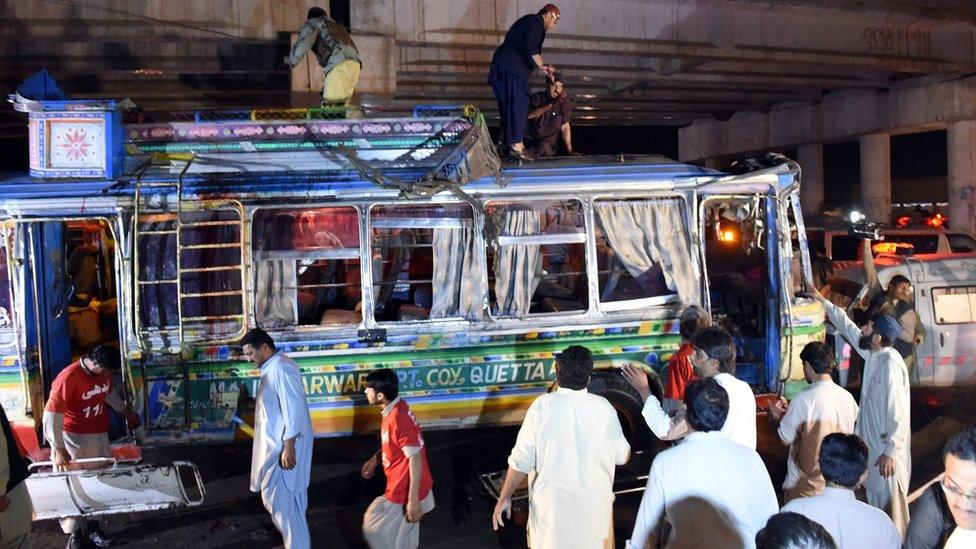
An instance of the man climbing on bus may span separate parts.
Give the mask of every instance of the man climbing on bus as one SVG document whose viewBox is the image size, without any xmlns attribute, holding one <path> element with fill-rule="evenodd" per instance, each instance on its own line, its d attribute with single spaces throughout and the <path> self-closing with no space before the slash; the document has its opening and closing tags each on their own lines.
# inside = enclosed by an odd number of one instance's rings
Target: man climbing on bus
<svg viewBox="0 0 976 549">
<path fill-rule="evenodd" d="M 359 80 L 362 63 L 357 49 L 347 30 L 328 16 L 322 8 L 313 7 L 308 10 L 307 19 L 300 30 L 298 38 L 291 51 L 290 55 L 285 57 L 286 64 L 291 67 L 298 65 L 310 49 L 316 57 L 324 73 L 323 106 L 348 106 Z"/>
<path fill-rule="evenodd" d="M 86 355 L 62 370 L 53 381 L 50 396 L 43 415 L 43 427 L 45 438 L 51 446 L 51 457 L 55 471 L 66 471 L 73 460 L 103 457 L 111 458 L 113 454 L 108 435 L 109 419 L 106 404 L 124 416 L 129 427 L 134 429 L 140 425 L 140 418 L 132 409 L 125 405 L 113 385 L 112 374 L 121 368 L 118 350 L 99 344 Z M 112 541 L 106 537 L 95 520 L 85 522 L 82 517 L 71 517 L 60 520 L 62 530 L 69 535 L 68 549 L 80 548 L 90 544 L 100 547 L 110 546 Z"/>
</svg>

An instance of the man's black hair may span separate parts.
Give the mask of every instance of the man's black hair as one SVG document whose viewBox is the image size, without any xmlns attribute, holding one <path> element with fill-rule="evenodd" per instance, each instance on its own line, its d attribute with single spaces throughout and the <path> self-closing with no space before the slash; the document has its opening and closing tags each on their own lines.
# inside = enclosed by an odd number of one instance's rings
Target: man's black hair
<svg viewBox="0 0 976 549">
<path fill-rule="evenodd" d="M 771 516 L 764 527 L 756 535 L 755 544 L 757 549 L 836 549 L 837 545 L 830 534 L 819 524 L 801 514 L 790 512 L 783 512 Z"/>
<path fill-rule="evenodd" d="M 718 431 L 722 429 L 728 416 L 729 406 L 729 399 L 727 391 L 713 378 L 693 380 L 685 389 L 684 402 L 687 408 L 686 418 L 689 425 L 697 431 L 702 432 Z"/>
<path fill-rule="evenodd" d="M 976 461 L 976 427 L 970 427 L 956 434 L 949 440 L 944 449 L 943 456 L 943 460 L 950 454 L 959 459 L 969 461 Z"/>
<path fill-rule="evenodd" d="M 307 19 L 310 19 L 324 17 L 326 16 L 326 12 L 322 8 L 318 7 L 313 7 L 308 10 L 307 15 Z"/>
<path fill-rule="evenodd" d="M 725 329 L 714 326 L 699 329 L 692 340 L 692 347 L 703 352 L 709 357 L 719 361 L 719 372 L 734 374 L 735 370 L 736 351 L 733 341 L 729 333 Z"/>
<path fill-rule="evenodd" d="M 801 361 L 809 363 L 816 374 L 828 374 L 832 372 L 835 366 L 835 358 L 831 347 L 825 343 L 821 342 L 809 342 L 803 349 L 800 354 Z"/>
<path fill-rule="evenodd" d="M 398 394 L 398 378 L 395 372 L 390 369 L 383 368 L 372 371 L 367 376 L 365 382 L 367 388 L 372 388 L 377 392 L 383 394 L 387 401 L 391 401 L 397 398 Z"/>
<path fill-rule="evenodd" d="M 568 347 L 555 357 L 557 363 L 556 376 L 559 387 L 568 389 L 577 390 L 585 388 L 589 382 L 593 369 L 593 360 L 591 351 L 584 346 L 574 345 Z"/>
<path fill-rule="evenodd" d="M 868 450 L 866 444 L 855 434 L 831 433 L 823 439 L 819 453 L 819 463 L 822 474 L 826 481 L 849 488 L 854 489 L 867 469 L 868 463 Z"/>
<path fill-rule="evenodd" d="M 708 314 L 703 310 L 696 306 L 690 306 L 682 312 L 679 323 L 679 332 L 683 340 L 691 341 L 699 330 L 710 325 L 710 320 Z"/>
<path fill-rule="evenodd" d="M 904 275 L 896 274 L 890 280 L 888 284 L 888 288 L 891 288 L 896 285 L 904 283 L 911 285 L 911 281 L 906 277 Z"/>
<path fill-rule="evenodd" d="M 121 366 L 120 354 L 118 349 L 100 344 L 90 350 L 87 354 L 88 358 L 99 366 L 113 372 L 120 370 Z"/>
<path fill-rule="evenodd" d="M 275 342 L 267 332 L 259 328 L 253 328 L 246 333 L 240 342 L 241 346 L 248 345 L 255 349 L 259 349 L 263 345 L 268 345 L 271 350 L 276 350 Z"/>
</svg>

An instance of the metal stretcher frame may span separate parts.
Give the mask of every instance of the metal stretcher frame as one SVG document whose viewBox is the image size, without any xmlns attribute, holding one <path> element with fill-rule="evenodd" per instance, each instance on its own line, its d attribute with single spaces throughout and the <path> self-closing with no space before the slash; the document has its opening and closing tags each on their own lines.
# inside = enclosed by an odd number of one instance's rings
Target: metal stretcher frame
<svg viewBox="0 0 976 549">
<path fill-rule="evenodd" d="M 83 516 L 92 517 L 124 513 L 154 511 L 179 507 L 195 507 L 201 505 L 205 498 L 205 487 L 197 466 L 191 462 L 180 461 L 159 465 L 153 464 L 121 465 L 113 458 L 91 458 L 73 461 L 80 464 L 111 463 L 107 468 L 35 473 L 25 480 L 33 502 L 35 521 L 49 519 Z M 191 472 L 199 498 L 190 496 L 180 471 Z M 37 462 L 31 468 L 51 466 L 52 462 Z"/>
</svg>

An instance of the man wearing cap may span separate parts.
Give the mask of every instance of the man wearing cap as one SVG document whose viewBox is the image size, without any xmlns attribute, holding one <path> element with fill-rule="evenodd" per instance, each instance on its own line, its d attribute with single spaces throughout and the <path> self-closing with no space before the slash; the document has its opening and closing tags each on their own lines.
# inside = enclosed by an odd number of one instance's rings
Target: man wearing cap
<svg viewBox="0 0 976 549">
<path fill-rule="evenodd" d="M 559 8 L 552 4 L 546 4 L 538 13 L 524 16 L 517 20 L 506 33 L 504 42 L 494 51 L 487 81 L 491 86 L 498 103 L 501 129 L 501 140 L 504 146 L 503 154 L 512 159 L 519 160 L 526 159 L 523 141 L 527 125 L 531 94 L 529 78 L 537 67 L 551 79 L 555 69 L 544 63 L 541 52 L 546 32 L 555 28 L 560 16 Z"/>
<path fill-rule="evenodd" d="M 812 294 L 823 304 L 828 318 L 838 331 L 865 360 L 864 372 L 861 389 L 860 407 L 854 431 L 868 446 L 868 474 L 865 484 L 868 503 L 887 512 L 904 539 L 909 517 L 906 495 L 909 484 L 911 467 L 910 440 L 910 401 L 908 372 L 903 358 L 893 346 L 902 330 L 897 320 L 888 315 L 876 315 L 862 329 L 849 319 L 844 310 L 831 303 L 818 292 Z"/>
<path fill-rule="evenodd" d="M 572 110 L 572 101 L 566 96 L 562 75 L 558 72 L 554 72 L 552 77 L 547 83 L 547 89 L 533 94 L 530 101 L 530 111 L 528 115 L 528 124 L 525 142 L 525 148 L 529 155 L 536 157 L 548 157 L 557 156 L 559 149 L 559 137 L 561 136 L 567 155 L 574 155 L 572 143 L 570 122 Z"/>
</svg>

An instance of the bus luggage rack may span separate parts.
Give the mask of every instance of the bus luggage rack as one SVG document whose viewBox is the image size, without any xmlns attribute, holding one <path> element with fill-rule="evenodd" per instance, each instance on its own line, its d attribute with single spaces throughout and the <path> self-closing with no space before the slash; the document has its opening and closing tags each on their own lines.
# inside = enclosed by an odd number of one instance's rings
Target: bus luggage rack
<svg viewBox="0 0 976 549">
<path fill-rule="evenodd" d="M 237 122 L 283 120 L 327 120 L 351 118 L 359 118 L 363 116 L 364 109 L 357 106 L 328 106 L 324 107 L 302 108 L 233 109 L 221 110 L 186 111 L 123 111 L 123 124 L 145 124 L 175 122 Z M 427 116 L 440 116 L 429 113 Z"/>
</svg>

